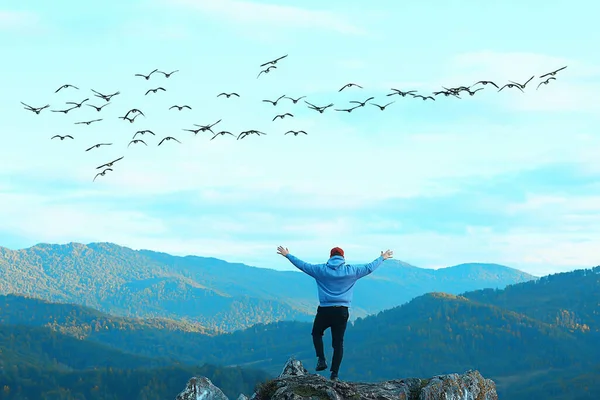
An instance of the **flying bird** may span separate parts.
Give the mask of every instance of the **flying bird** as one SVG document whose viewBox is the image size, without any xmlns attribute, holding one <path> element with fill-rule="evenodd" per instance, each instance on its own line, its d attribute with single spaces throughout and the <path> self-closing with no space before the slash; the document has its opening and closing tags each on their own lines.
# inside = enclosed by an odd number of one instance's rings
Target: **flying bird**
<svg viewBox="0 0 600 400">
<path fill-rule="evenodd" d="M 279 61 L 289 56 L 287 54 L 271 61 L 269 61 L 260 65 L 260 67 L 263 67 L 270 64 L 273 66 Z"/>
<path fill-rule="evenodd" d="M 131 109 L 126 113 L 125 117 L 129 117 L 128 116 L 130 113 L 143 115 L 145 118 L 145 115 L 141 110 L 134 108 L 132 109 Z"/>
<path fill-rule="evenodd" d="M 527 80 L 524 84 L 516 83 L 518 82 L 508 81 L 510 82 L 517 85 L 522 89 L 525 89 L 526 85 L 536 76 L 533 76 Z"/>
<path fill-rule="evenodd" d="M 356 107 L 364 107 L 368 101 L 372 100 L 376 97 L 370 97 L 363 102 L 357 101 L 349 101 L 349 103 L 359 104 L 360 105 Z"/>
<path fill-rule="evenodd" d="M 290 97 L 284 96 L 284 98 L 286 98 L 290 100 L 295 104 L 300 100 L 303 98 L 306 98 L 306 96 L 302 96 L 296 99 L 294 99 Z"/>
<path fill-rule="evenodd" d="M 77 107 L 72 107 L 72 108 L 61 110 L 49 110 L 52 112 L 60 112 L 66 114 L 70 111 L 76 108 L 79 108 Z"/>
<path fill-rule="evenodd" d="M 209 131 L 214 134 L 214 133 L 211 128 L 218 124 L 220 121 L 221 123 L 221 119 L 218 120 L 218 121 L 211 125 L 201 125 L 193 124 L 201 128 L 200 130 L 204 132 L 205 131 Z"/>
<path fill-rule="evenodd" d="M 284 136 L 285 135 L 286 135 L 290 133 L 291 133 L 295 136 L 296 136 L 301 133 L 305 134 L 306 136 L 307 134 L 308 133 L 303 130 L 297 131 L 290 130 L 290 131 L 285 132 Z"/>
<path fill-rule="evenodd" d="M 67 84 L 63 85 L 56 90 L 55 93 L 58 93 L 60 90 L 65 89 L 70 87 L 75 89 L 79 90 L 79 88 L 70 84 Z"/>
<path fill-rule="evenodd" d="M 174 108 L 176 108 L 180 111 L 184 108 L 186 108 L 190 110 L 193 109 L 189 106 L 187 105 L 180 106 L 176 105 L 174 105 L 169 108 L 169 110 L 170 110 Z"/>
<path fill-rule="evenodd" d="M 85 150 L 87 152 L 95 148 L 100 148 L 98 147 L 112 145 L 112 143 L 99 143 L 92 146 Z"/>
<path fill-rule="evenodd" d="M 102 165 L 96 168 L 96 169 L 100 169 L 104 167 L 112 167 L 114 164 L 115 163 L 123 159 L 125 157 L 123 156 L 110 162 Z"/>
<path fill-rule="evenodd" d="M 333 109 L 336 111 L 344 112 L 344 111 L 349 113 L 353 111 L 354 109 L 362 107 L 360 105 L 359 106 L 351 107 L 353 108 L 343 109 Z"/>
<path fill-rule="evenodd" d="M 144 140 L 139 139 L 135 139 L 135 140 L 130 141 L 127 147 L 129 147 L 131 144 L 142 143 L 147 146 L 146 142 L 142 141 Z"/>
<path fill-rule="evenodd" d="M 138 134 L 142 135 L 149 134 L 153 134 L 151 135 L 155 136 L 155 133 L 149 130 L 139 130 L 134 134 L 133 138 L 134 140 L 137 135 Z"/>
<path fill-rule="evenodd" d="M 425 96 L 417 94 L 418 95 L 413 95 L 413 98 L 422 98 L 424 102 L 425 101 L 428 99 L 432 99 L 431 100 L 435 101 L 435 98 L 431 96 Z"/>
<path fill-rule="evenodd" d="M 483 80 L 481 80 L 472 85 L 472 87 L 478 84 L 481 84 L 485 86 L 485 85 L 489 84 L 499 89 L 498 85 L 495 83 L 491 81 Z"/>
<path fill-rule="evenodd" d="M 258 136 L 262 135 L 266 135 L 267 134 L 256 130 L 247 130 L 249 131 L 244 131 L 239 134 L 237 140 L 240 140 L 252 134 L 254 134 Z"/>
<path fill-rule="evenodd" d="M 268 73 L 272 70 L 270 69 L 274 69 L 278 68 L 274 65 L 272 65 L 270 66 L 264 70 L 261 70 L 258 75 L 257 78 L 257 79 L 259 78 L 261 74 L 266 73 Z"/>
<path fill-rule="evenodd" d="M 147 95 L 151 92 L 153 93 L 157 93 L 158 90 L 165 91 L 167 90 L 161 87 L 159 87 L 154 89 L 150 89 L 144 94 Z"/>
<path fill-rule="evenodd" d="M 473 91 L 470 90 L 470 89 L 466 91 L 468 92 L 470 96 L 472 96 L 477 92 L 484 89 L 485 88 L 479 88 Z"/>
<path fill-rule="evenodd" d="M 95 181 L 98 176 L 105 176 L 106 172 L 110 171 L 114 171 L 110 168 L 108 168 L 104 170 L 103 171 L 98 173 L 94 178 L 93 181 Z"/>
<path fill-rule="evenodd" d="M 152 74 L 158 71 L 158 69 L 156 69 L 154 70 L 147 75 L 141 74 L 135 74 L 135 76 L 138 76 L 143 77 L 146 79 L 144 80 L 149 80 Z"/>
<path fill-rule="evenodd" d="M 159 142 L 158 146 L 160 146 L 163 142 L 171 140 L 174 140 L 179 143 L 182 143 L 175 138 L 170 136 L 168 136 L 164 138 Z"/>
<path fill-rule="evenodd" d="M 112 103 L 105 103 L 105 104 L 99 107 L 95 106 L 96 105 L 86 104 L 88 106 L 96 109 L 96 111 L 100 112 L 104 107 Z M 78 107 L 73 107 L 76 108 Z"/>
<path fill-rule="evenodd" d="M 175 70 L 173 71 L 169 73 L 168 73 L 161 71 L 157 71 L 157 72 L 162 74 L 166 77 L 164 78 L 168 78 L 173 74 L 177 72 L 179 72 L 179 70 Z"/>
<path fill-rule="evenodd" d="M 238 97 L 239 99 L 240 95 L 234 92 L 230 93 L 225 93 L 223 92 L 216 96 L 218 97 L 223 96 L 227 96 L 225 97 L 230 98 L 232 95 Z"/>
<path fill-rule="evenodd" d="M 133 123 L 136 118 L 140 115 L 142 114 L 136 114 L 132 117 L 134 118 L 129 118 L 128 116 L 118 117 L 120 119 L 126 120 L 130 122 L 131 123 Z"/>
<path fill-rule="evenodd" d="M 94 119 L 94 120 L 78 122 L 75 122 L 75 124 L 84 124 L 89 125 L 94 122 L 102 121 L 104 119 Z"/>
<path fill-rule="evenodd" d="M 523 92 L 523 91 L 519 84 L 511 83 L 510 83 L 501 87 L 498 91 L 498 92 L 502 91 L 505 87 L 512 88 L 516 88 Z"/>
<path fill-rule="evenodd" d="M 340 92 L 345 89 L 347 88 L 354 87 L 352 86 L 357 87 L 362 89 L 363 87 L 357 84 L 353 83 L 348 83 L 338 90 L 338 92 Z"/>
<path fill-rule="evenodd" d="M 552 72 L 550 72 L 540 76 L 539 78 L 544 78 L 548 76 L 553 76 L 557 73 L 567 68 L 567 66 L 562 67 Z"/>
<path fill-rule="evenodd" d="M 279 100 L 280 101 L 283 97 L 284 99 L 285 95 L 283 95 L 281 96 L 274 101 L 268 100 L 262 100 L 262 102 L 266 102 L 270 103 L 274 106 L 276 106 Z"/>
<path fill-rule="evenodd" d="M 407 91 L 403 91 L 393 88 L 389 89 L 393 91 L 394 92 L 386 95 L 388 96 L 399 95 L 403 97 L 407 96 L 405 95 L 410 95 L 414 96 L 414 93 L 418 92 L 415 90 Z"/>
<path fill-rule="evenodd" d="M 545 81 L 540 82 L 537 87 L 536 90 L 538 90 L 541 85 L 546 85 L 548 84 L 550 80 L 556 80 L 556 78 L 552 76 L 548 77 Z"/>
<path fill-rule="evenodd" d="M 21 104 L 25 106 L 24 109 L 31 111 L 39 115 L 42 110 L 50 107 L 50 105 L 48 104 L 42 107 L 33 107 L 21 102 Z"/>
<path fill-rule="evenodd" d="M 228 131 L 221 131 L 214 134 L 214 136 L 209 140 L 212 140 L 216 138 L 218 136 L 225 136 L 223 135 L 228 134 L 235 137 L 235 135 Z"/>
<path fill-rule="evenodd" d="M 184 131 L 188 131 L 194 133 L 196 135 L 201 131 L 206 131 L 201 127 L 197 129 L 183 129 Z"/>
<path fill-rule="evenodd" d="M 273 119 L 272 121 L 274 121 L 278 118 L 283 119 L 287 116 L 294 117 L 294 115 L 290 113 L 283 113 L 285 114 L 276 115 Z"/>
<path fill-rule="evenodd" d="M 79 103 L 75 102 L 68 102 L 64 103 L 67 104 L 74 105 L 74 108 L 80 108 L 83 104 L 84 103 L 90 99 L 88 98 L 85 99 Z"/>
<path fill-rule="evenodd" d="M 382 106 L 374 103 L 368 103 L 372 105 L 373 105 L 377 107 L 382 111 L 384 111 L 386 108 L 387 107 L 395 102 L 396 101 L 391 101 L 393 102 L 387 103 L 387 104 Z"/>
<path fill-rule="evenodd" d="M 328 108 L 331 107 L 335 106 L 333 105 L 335 104 L 331 103 L 329 105 L 321 107 L 317 106 L 306 101 L 304 102 L 309 105 L 308 109 L 309 108 L 313 109 L 322 113 Z"/>
<path fill-rule="evenodd" d="M 75 139 L 70 135 L 66 135 L 62 136 L 60 135 L 56 135 L 51 138 L 51 139 L 58 138 L 62 141 L 63 140 L 66 138 Z"/>
<path fill-rule="evenodd" d="M 93 89 L 90 90 L 95 93 L 95 97 L 98 97 L 103 99 L 107 102 L 109 102 L 112 98 L 113 97 L 120 94 L 120 92 L 118 91 L 112 94 L 106 95 L 103 94 Z"/>
</svg>

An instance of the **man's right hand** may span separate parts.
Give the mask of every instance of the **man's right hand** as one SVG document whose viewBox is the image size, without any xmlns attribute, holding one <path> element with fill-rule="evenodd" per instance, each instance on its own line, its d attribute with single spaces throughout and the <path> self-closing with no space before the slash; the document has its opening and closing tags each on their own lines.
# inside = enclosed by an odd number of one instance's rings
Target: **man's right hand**
<svg viewBox="0 0 600 400">
<path fill-rule="evenodd" d="M 392 251 L 388 249 L 387 251 L 381 251 L 381 257 L 385 260 L 389 259 L 393 257 L 393 251 Z"/>
</svg>

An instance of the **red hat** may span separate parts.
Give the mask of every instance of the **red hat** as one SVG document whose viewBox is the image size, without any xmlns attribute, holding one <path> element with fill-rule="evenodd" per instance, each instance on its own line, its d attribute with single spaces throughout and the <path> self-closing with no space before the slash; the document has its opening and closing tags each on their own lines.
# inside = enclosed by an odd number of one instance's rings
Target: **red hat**
<svg viewBox="0 0 600 400">
<path fill-rule="evenodd" d="M 330 253 L 330 257 L 337 255 L 344 257 L 344 250 L 339 247 L 335 247 L 331 249 Z"/>
</svg>

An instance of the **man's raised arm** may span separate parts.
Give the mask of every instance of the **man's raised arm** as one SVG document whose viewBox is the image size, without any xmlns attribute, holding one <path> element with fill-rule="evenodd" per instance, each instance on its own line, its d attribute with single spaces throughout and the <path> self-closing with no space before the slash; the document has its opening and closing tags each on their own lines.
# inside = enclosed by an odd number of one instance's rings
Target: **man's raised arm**
<svg viewBox="0 0 600 400">
<path fill-rule="evenodd" d="M 388 250 L 385 252 L 382 251 L 380 256 L 376 259 L 370 263 L 362 265 L 352 266 L 353 267 L 356 278 L 359 279 L 370 274 L 374 271 L 386 260 L 393 257 L 393 251 Z"/>
<path fill-rule="evenodd" d="M 315 277 L 315 271 L 318 265 L 310 264 L 305 262 L 294 256 L 290 254 L 288 249 L 281 246 L 278 246 L 277 253 L 285 257 L 296 267 L 300 270 L 313 277 Z"/>
</svg>

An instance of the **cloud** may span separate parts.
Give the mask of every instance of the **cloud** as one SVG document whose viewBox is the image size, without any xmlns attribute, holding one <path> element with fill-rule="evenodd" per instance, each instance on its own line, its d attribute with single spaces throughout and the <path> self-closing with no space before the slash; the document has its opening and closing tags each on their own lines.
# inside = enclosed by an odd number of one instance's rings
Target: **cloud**
<svg viewBox="0 0 600 400">
<path fill-rule="evenodd" d="M 40 19 L 38 15 L 30 12 L 0 10 L 0 30 L 6 30 L 23 29 L 30 28 L 35 26 L 39 23 Z"/>
<path fill-rule="evenodd" d="M 348 21 L 342 16 L 329 11 L 311 10 L 298 7 L 237 0 L 169 0 L 168 4 L 183 6 L 230 20 L 236 23 L 261 24 L 277 25 L 281 28 L 313 28 L 336 31 L 345 34 L 359 35 L 364 34 L 364 30 Z"/>
</svg>

